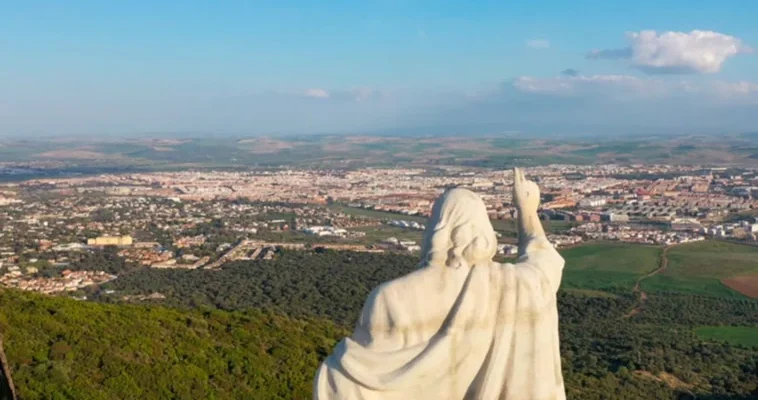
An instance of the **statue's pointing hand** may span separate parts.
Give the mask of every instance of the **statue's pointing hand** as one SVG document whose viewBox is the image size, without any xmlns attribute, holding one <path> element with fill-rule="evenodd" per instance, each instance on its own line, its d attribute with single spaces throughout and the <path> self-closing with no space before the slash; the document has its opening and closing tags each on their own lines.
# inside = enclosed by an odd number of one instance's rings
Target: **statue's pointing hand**
<svg viewBox="0 0 758 400">
<path fill-rule="evenodd" d="M 540 202 L 540 192 L 537 183 L 527 180 L 522 170 L 518 168 L 514 168 L 514 172 L 513 201 L 520 213 L 528 213 L 535 212 L 538 210 Z"/>
</svg>

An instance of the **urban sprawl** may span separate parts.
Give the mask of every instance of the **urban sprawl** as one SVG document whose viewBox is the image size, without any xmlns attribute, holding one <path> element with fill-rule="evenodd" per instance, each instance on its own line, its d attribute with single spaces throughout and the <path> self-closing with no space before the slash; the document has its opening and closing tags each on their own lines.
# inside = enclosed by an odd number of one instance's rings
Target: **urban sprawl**
<svg viewBox="0 0 758 400">
<path fill-rule="evenodd" d="M 83 289 L 117 279 L 116 275 L 97 269 L 97 254 L 103 253 L 124 263 L 151 268 L 216 269 L 231 261 L 271 259 L 279 251 L 320 249 L 377 252 L 418 252 L 425 220 L 436 197 L 449 187 L 466 187 L 482 195 L 501 241 L 500 252 L 503 257 L 517 255 L 511 196 L 512 171 L 446 167 L 425 169 L 293 170 L 234 172 L 172 172 L 104 175 L 32 180 L 0 185 L 0 285 L 48 293 L 71 292 L 76 298 L 87 298 Z M 605 165 L 583 166 L 552 165 L 527 169 L 528 175 L 539 183 L 543 197 L 541 215 L 550 229 L 550 239 L 560 248 L 587 241 L 614 241 L 667 245 L 710 238 L 722 240 L 757 241 L 758 174 L 755 170 L 655 165 Z"/>
</svg>

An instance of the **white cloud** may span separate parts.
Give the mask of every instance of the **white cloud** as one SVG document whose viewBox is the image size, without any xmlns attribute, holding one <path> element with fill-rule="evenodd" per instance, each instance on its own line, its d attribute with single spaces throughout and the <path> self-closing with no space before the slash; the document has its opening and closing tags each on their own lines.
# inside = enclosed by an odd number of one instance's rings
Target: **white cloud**
<svg viewBox="0 0 758 400">
<path fill-rule="evenodd" d="M 623 89 L 620 91 L 645 93 L 647 90 L 651 93 L 655 92 L 656 80 L 647 78 L 640 78 L 628 75 L 588 75 L 564 76 L 545 78 L 538 78 L 527 76 L 520 77 L 513 81 L 513 86 L 517 89 L 522 92 L 553 94 L 564 94 L 569 95 L 602 91 Z"/>
<path fill-rule="evenodd" d="M 542 39 L 532 39 L 526 41 L 526 46 L 531 48 L 534 49 L 545 49 L 550 47 L 550 43 L 548 40 Z"/>
<path fill-rule="evenodd" d="M 376 89 L 369 87 L 355 87 L 348 89 L 336 89 L 330 90 L 318 88 L 306 90 L 303 95 L 305 97 L 320 99 L 328 99 L 334 101 L 341 101 L 360 102 L 385 98 L 390 96 L 389 92 Z"/>
<path fill-rule="evenodd" d="M 327 90 L 318 88 L 311 88 L 313 89 L 308 89 L 305 93 L 306 98 L 307 97 L 314 98 L 325 99 L 330 97 L 330 93 Z"/>
<path fill-rule="evenodd" d="M 628 75 L 585 75 L 569 76 L 561 75 L 554 77 L 541 77 L 523 76 L 513 80 L 509 86 L 520 96 L 539 95 L 541 99 L 562 99 L 582 102 L 593 101 L 605 104 L 621 103 L 630 104 L 642 104 L 646 102 L 665 102 L 670 105 L 689 103 L 703 105 L 715 104 L 750 105 L 758 104 L 758 83 L 746 81 L 733 82 L 718 80 L 711 80 L 695 82 L 685 79 L 650 77 L 639 77 Z"/>
<path fill-rule="evenodd" d="M 86 92 L 73 103 L 68 95 L 52 96 L 40 89 L 39 96 L 27 94 L 20 97 L 0 91 L 0 133 L 27 134 L 43 131 L 64 133 L 73 132 L 93 134 L 124 132 L 124 127 L 136 131 L 196 131 L 275 134 L 298 133 L 441 133 L 522 131 L 537 133 L 595 133 L 604 135 L 646 133 L 705 133 L 754 130 L 758 123 L 758 81 L 724 81 L 702 77 L 621 75 L 561 74 L 551 77 L 525 76 L 504 82 L 478 86 L 475 92 L 406 88 L 385 89 L 369 88 L 328 88 L 308 90 L 301 88 L 278 92 L 253 92 L 241 95 L 237 91 L 209 96 L 204 93 L 164 93 L 158 87 L 148 96 L 97 96 Z M 33 118 L 41 108 L 48 110 L 51 118 Z M 87 117 L 93 109 L 100 110 L 94 123 Z M 322 99 L 306 97 L 307 92 Z M 139 120 L 139 124 L 129 125 L 132 120 Z"/>
<path fill-rule="evenodd" d="M 739 95 L 758 94 L 758 83 L 743 81 L 739 82 L 719 82 L 715 83 L 714 87 L 723 94 L 732 95 Z"/>
<path fill-rule="evenodd" d="M 742 81 L 734 82 L 718 81 L 712 83 L 708 89 L 714 94 L 713 99 L 731 105 L 747 105 L 753 107 L 758 106 L 758 83 L 754 82 Z"/>
<path fill-rule="evenodd" d="M 522 76 L 514 80 L 513 86 L 521 91 L 526 92 L 549 93 L 569 92 L 573 90 L 573 85 L 569 79 L 555 78 L 536 78 L 528 76 Z"/>
<path fill-rule="evenodd" d="M 630 32 L 625 35 L 631 43 L 628 47 L 617 49 L 593 50 L 587 54 L 587 59 L 629 59 L 634 67 L 648 73 L 715 73 L 719 71 L 726 60 L 738 54 L 752 52 L 750 48 L 742 43 L 740 39 L 733 36 L 711 31 L 694 30 L 688 33 L 671 31 L 661 33 L 651 30 L 636 32 Z"/>
</svg>

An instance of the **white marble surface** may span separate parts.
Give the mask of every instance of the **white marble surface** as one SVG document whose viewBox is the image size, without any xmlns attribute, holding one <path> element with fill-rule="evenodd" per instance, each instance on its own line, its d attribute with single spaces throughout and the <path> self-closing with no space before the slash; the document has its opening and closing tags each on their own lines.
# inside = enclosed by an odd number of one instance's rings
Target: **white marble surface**
<svg viewBox="0 0 758 400">
<path fill-rule="evenodd" d="M 381 285 L 369 295 L 352 336 L 341 341 L 319 369 L 314 380 L 314 399 L 324 400 L 331 399 L 463 399 L 550 400 L 565 399 L 559 351 L 556 293 L 560 283 L 564 261 L 547 240 L 538 218 L 539 190 L 535 184 L 526 180 L 520 170 L 514 170 L 514 200 L 519 210 L 520 256 L 515 264 L 502 264 L 492 261 L 496 248 L 496 238 L 482 201 L 476 194 L 464 189 L 451 189 L 437 200 L 425 234 L 419 270 Z"/>
</svg>

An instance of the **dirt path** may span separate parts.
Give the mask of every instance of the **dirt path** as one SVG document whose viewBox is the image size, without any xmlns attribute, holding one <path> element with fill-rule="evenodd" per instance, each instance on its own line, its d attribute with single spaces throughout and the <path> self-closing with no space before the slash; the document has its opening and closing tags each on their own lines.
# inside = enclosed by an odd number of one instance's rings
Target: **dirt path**
<svg viewBox="0 0 758 400">
<path fill-rule="evenodd" d="M 623 319 L 627 319 L 638 314 L 643 310 L 648 298 L 647 293 L 641 290 L 641 282 L 666 270 L 668 263 L 668 259 L 667 254 L 672 245 L 665 246 L 661 254 L 659 265 L 657 269 L 639 278 L 636 283 L 633 289 L 633 293 L 639 293 L 639 300 L 637 305 L 633 309 L 623 316 Z"/>
</svg>

